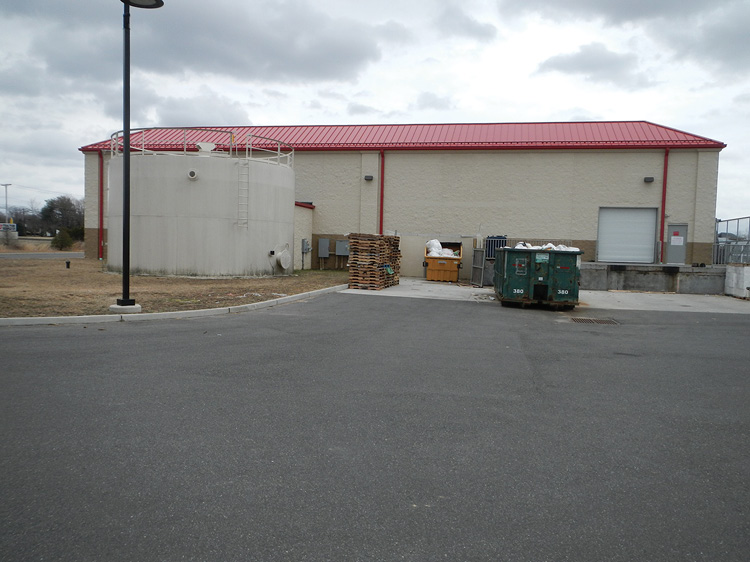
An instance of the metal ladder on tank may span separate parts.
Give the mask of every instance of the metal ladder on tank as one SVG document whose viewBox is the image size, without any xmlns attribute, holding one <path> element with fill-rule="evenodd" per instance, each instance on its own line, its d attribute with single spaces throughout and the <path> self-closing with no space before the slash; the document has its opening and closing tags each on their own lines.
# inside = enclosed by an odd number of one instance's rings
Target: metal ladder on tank
<svg viewBox="0 0 750 562">
<path fill-rule="evenodd" d="M 248 228 L 249 224 L 249 203 L 250 163 L 247 161 L 238 161 L 238 213 L 237 226 L 243 228 Z"/>
</svg>

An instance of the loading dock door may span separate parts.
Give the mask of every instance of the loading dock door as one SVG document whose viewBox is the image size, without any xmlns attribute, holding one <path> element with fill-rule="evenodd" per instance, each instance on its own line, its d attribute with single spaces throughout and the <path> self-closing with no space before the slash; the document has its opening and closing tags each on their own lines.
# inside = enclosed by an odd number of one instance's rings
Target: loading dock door
<svg viewBox="0 0 750 562">
<path fill-rule="evenodd" d="M 655 257 L 657 222 L 657 208 L 600 208 L 599 215 L 597 246 L 597 261 L 606 262 L 645 263 L 655 263 Z"/>
</svg>

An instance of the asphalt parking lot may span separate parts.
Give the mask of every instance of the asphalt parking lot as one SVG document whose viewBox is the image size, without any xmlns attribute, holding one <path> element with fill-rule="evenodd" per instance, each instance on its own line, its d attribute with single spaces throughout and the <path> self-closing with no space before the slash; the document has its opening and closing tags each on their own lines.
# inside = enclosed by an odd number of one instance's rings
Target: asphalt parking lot
<svg viewBox="0 0 750 562">
<path fill-rule="evenodd" d="M 587 303 L 570 313 L 504 308 L 481 291 L 466 298 L 421 298 L 347 291 L 327 294 L 241 314 L 127 322 L 0 327 L 0 428 L 0 559 L 7 560 L 669 560 L 745 561 L 750 547 L 748 332 L 750 320 L 745 301 L 674 299 L 671 305 L 619 295 L 603 303 Z"/>
</svg>

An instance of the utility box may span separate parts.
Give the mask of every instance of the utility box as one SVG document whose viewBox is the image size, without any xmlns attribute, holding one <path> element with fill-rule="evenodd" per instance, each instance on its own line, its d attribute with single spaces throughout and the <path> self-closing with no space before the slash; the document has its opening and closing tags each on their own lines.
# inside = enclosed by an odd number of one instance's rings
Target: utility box
<svg viewBox="0 0 750 562">
<path fill-rule="evenodd" d="M 453 257 L 433 257 L 427 256 L 429 250 L 425 249 L 425 256 L 423 266 L 426 267 L 426 280 L 431 281 L 458 282 L 459 270 L 462 266 L 462 243 L 441 242 L 442 248 L 451 250 L 455 253 Z"/>
<path fill-rule="evenodd" d="M 514 248 L 499 248 L 496 254 L 494 282 L 495 293 L 503 306 L 513 302 L 522 306 L 530 304 L 544 304 L 554 308 L 571 309 L 578 305 L 579 293 L 580 266 L 582 251 L 535 250 Z"/>
<path fill-rule="evenodd" d="M 335 240 L 335 256 L 349 256 L 349 240 Z"/>
</svg>

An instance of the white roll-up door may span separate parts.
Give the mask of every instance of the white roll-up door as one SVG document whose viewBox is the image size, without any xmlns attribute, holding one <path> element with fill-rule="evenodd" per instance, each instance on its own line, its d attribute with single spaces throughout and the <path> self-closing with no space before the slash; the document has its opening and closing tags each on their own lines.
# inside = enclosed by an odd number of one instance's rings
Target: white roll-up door
<svg viewBox="0 0 750 562">
<path fill-rule="evenodd" d="M 657 208 L 600 208 L 598 229 L 597 252 L 597 261 L 606 262 L 647 263 L 655 263 L 655 257 L 657 222 Z"/>
</svg>

